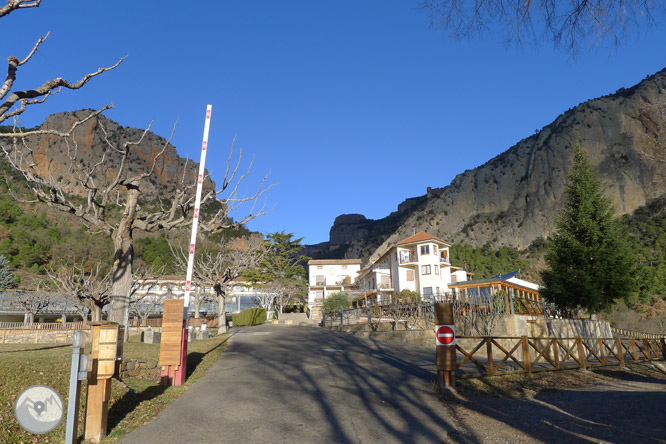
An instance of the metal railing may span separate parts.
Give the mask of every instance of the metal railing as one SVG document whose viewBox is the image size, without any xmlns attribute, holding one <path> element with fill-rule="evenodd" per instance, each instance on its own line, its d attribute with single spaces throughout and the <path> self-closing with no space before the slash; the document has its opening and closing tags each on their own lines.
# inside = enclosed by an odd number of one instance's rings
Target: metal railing
<svg viewBox="0 0 666 444">
<path fill-rule="evenodd" d="M 70 330 L 89 329 L 89 322 L 85 321 L 80 321 L 78 322 L 52 323 L 34 323 L 27 325 L 21 322 L 0 322 L 0 329 L 18 329 L 33 330 L 37 329 L 44 330 Z"/>
</svg>

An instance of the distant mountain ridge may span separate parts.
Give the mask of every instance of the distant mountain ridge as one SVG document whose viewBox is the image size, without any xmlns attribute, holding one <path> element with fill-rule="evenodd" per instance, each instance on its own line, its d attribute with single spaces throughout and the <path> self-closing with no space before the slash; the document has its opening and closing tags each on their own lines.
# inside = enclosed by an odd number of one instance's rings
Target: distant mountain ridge
<svg viewBox="0 0 666 444">
<path fill-rule="evenodd" d="M 476 168 L 460 174 L 446 187 L 428 189 L 426 195 L 406 200 L 399 207 L 398 211 L 382 219 L 370 220 L 360 215 L 345 215 L 337 217 L 330 232 L 330 241 L 314 250 L 325 256 L 322 250 L 344 251 L 344 257 L 375 258 L 390 245 L 421 230 L 456 243 L 504 245 L 523 249 L 537 238 L 547 236 L 552 232 L 555 219 L 561 208 L 561 197 L 574 148 L 578 143 L 585 149 L 591 162 L 598 171 L 607 192 L 620 214 L 627 214 L 666 194 L 666 68 L 634 86 L 603 97 L 587 101 L 565 112 L 539 132 L 522 140 L 508 150 Z"/>
</svg>

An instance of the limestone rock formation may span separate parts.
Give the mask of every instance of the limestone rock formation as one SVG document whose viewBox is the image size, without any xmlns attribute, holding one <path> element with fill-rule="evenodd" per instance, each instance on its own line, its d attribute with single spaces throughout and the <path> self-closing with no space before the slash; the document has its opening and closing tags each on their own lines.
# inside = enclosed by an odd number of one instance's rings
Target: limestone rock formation
<svg viewBox="0 0 666 444">
<path fill-rule="evenodd" d="M 92 119 L 87 121 L 75 130 L 74 136 L 68 142 L 57 136 L 48 135 L 30 136 L 29 143 L 33 150 L 39 173 L 46 178 L 52 178 L 66 185 L 67 192 L 80 195 L 83 191 L 69 170 L 71 156 L 77 156 L 75 161 L 87 165 L 94 165 L 101 161 L 104 155 L 104 161 L 96 177 L 96 181 L 108 181 L 115 176 L 120 162 L 120 154 L 112 149 L 104 140 L 104 130 L 109 141 L 117 145 L 125 141 L 138 141 L 145 130 L 121 126 L 102 115 L 98 120 Z M 156 163 L 153 175 L 142 183 L 141 187 L 146 196 L 155 196 L 160 194 L 168 198 L 178 185 L 185 167 L 189 185 L 194 182 L 198 173 L 198 164 L 180 157 L 173 146 L 169 144 Z M 134 174 L 148 171 L 156 157 L 166 142 L 163 138 L 149 131 L 140 144 L 132 148 L 125 174 Z M 74 122 L 90 114 L 93 110 L 80 110 L 72 112 L 57 113 L 49 116 L 39 129 L 68 132 Z M 204 190 L 214 189 L 215 184 L 208 178 L 204 183 Z"/>
<path fill-rule="evenodd" d="M 504 245 L 523 248 L 539 237 L 549 235 L 554 227 L 554 221 L 561 208 L 561 197 L 574 148 L 579 143 L 587 152 L 591 163 L 596 167 L 609 196 L 620 214 L 631 213 L 637 208 L 666 194 L 666 68 L 633 87 L 583 103 L 559 116 L 555 121 L 479 167 L 460 174 L 445 188 L 429 188 L 426 195 L 400 204 L 402 217 L 389 216 L 378 221 L 366 220 L 355 233 L 349 225 L 342 238 L 350 242 L 346 257 L 368 257 L 373 251 L 375 256 L 393 243 L 411 235 L 415 231 L 425 231 L 455 243 Z"/>
</svg>

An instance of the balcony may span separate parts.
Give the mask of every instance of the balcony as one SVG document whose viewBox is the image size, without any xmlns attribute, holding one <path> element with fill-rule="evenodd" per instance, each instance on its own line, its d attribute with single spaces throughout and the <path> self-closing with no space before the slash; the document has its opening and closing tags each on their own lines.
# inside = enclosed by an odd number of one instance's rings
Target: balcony
<svg viewBox="0 0 666 444">
<path fill-rule="evenodd" d="M 385 281 L 377 284 L 377 289 L 380 290 L 392 290 L 393 288 L 392 284 L 389 279 L 389 281 L 387 282 Z"/>
<path fill-rule="evenodd" d="M 451 264 L 450 260 L 450 256 L 444 254 L 440 254 L 440 263 Z"/>
<path fill-rule="evenodd" d="M 414 251 L 401 251 L 399 255 L 399 262 L 401 265 L 406 264 L 416 263 L 417 261 L 416 252 Z"/>
</svg>

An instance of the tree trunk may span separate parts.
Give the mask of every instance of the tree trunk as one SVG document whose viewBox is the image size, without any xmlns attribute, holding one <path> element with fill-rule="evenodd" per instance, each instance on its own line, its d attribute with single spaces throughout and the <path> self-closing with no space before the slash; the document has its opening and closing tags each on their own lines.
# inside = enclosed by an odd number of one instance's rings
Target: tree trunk
<svg viewBox="0 0 666 444">
<path fill-rule="evenodd" d="M 91 312 L 91 318 L 93 322 L 101 321 L 101 307 L 95 305 L 95 306 L 92 307 Z"/>
<path fill-rule="evenodd" d="M 222 293 L 223 294 L 218 294 L 218 334 L 224 333 L 227 331 L 226 316 L 226 294 Z"/>
<path fill-rule="evenodd" d="M 199 288 L 195 291 L 194 301 L 195 309 L 194 314 L 194 318 L 196 319 L 200 318 L 200 314 L 201 296 L 201 292 Z"/>
<path fill-rule="evenodd" d="M 129 330 L 127 327 L 129 323 L 129 303 L 132 280 L 133 248 L 133 224 L 138 200 L 139 190 L 135 187 L 129 189 L 125 210 L 117 227 L 117 230 L 112 234 L 112 238 L 114 250 L 114 258 L 111 295 L 111 302 L 109 312 L 109 321 L 116 322 L 125 327 L 125 340 L 128 340 Z"/>
</svg>

